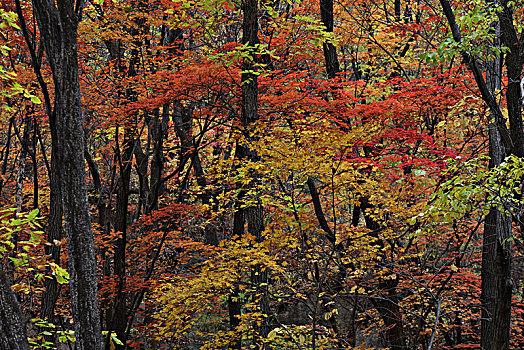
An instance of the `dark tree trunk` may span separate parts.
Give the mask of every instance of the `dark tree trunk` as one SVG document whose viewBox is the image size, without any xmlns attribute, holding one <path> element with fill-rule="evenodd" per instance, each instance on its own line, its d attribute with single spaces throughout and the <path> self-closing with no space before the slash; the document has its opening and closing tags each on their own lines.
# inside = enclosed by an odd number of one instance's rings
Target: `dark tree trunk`
<svg viewBox="0 0 524 350">
<path fill-rule="evenodd" d="M 175 130 L 177 135 L 180 140 L 180 164 L 186 161 L 190 158 L 196 179 L 197 184 L 203 188 L 206 186 L 206 181 L 196 143 L 191 131 L 192 118 L 192 107 L 183 107 L 180 102 L 176 102 L 173 106 L 173 115 L 172 119 L 174 123 Z M 209 196 L 204 192 L 200 197 L 205 204 L 209 203 Z"/>
<path fill-rule="evenodd" d="M 0 350 L 29 350 L 29 346 L 26 332 L 25 323 L 16 297 L 9 284 L 6 276 L 4 270 L 0 267 Z"/>
<path fill-rule="evenodd" d="M 511 279 L 512 256 L 511 249 L 511 243 L 507 240 L 511 235 L 511 217 L 503 214 L 498 208 L 492 207 L 485 219 L 484 228 L 481 274 L 482 278 L 481 295 L 482 313 L 481 326 L 481 349 L 490 350 L 509 349 L 511 314 L 511 302 L 513 285 Z M 490 136 L 497 132 L 490 126 Z M 491 154 L 495 155 L 496 149 Z"/>
<path fill-rule="evenodd" d="M 511 137 L 513 144 L 512 153 L 519 157 L 524 157 L 524 132 L 521 113 L 521 95 L 520 86 L 521 76 L 524 60 L 522 45 L 518 38 L 517 32 L 514 26 L 513 12 L 512 7 L 507 6 L 508 0 L 503 0 L 501 3 L 503 10 L 498 12 L 498 16 L 500 24 L 500 35 L 501 43 L 511 50 L 506 55 L 505 60 L 507 71 L 508 85 L 506 93 L 506 99 L 507 103 Z"/>
<path fill-rule="evenodd" d="M 394 9 L 395 19 L 396 21 L 400 21 L 401 17 L 401 0 L 395 0 L 394 5 Z"/>
<path fill-rule="evenodd" d="M 56 7 L 54 1 L 46 0 L 33 0 L 34 8 L 47 58 L 52 70 L 55 90 L 54 110 L 50 113 L 50 122 L 56 126 L 56 164 L 61 167 L 60 186 L 66 234 L 68 245 L 70 284 L 72 311 L 75 324 L 76 345 L 79 350 L 89 349 L 98 350 L 102 348 L 100 319 L 98 305 L 98 293 L 96 260 L 87 193 L 84 154 L 84 133 L 82 123 L 82 112 L 77 57 L 77 29 L 84 1 L 78 1 L 76 9 L 72 2 L 58 2 Z"/>
<path fill-rule="evenodd" d="M 55 243 L 61 242 L 63 229 L 62 222 L 63 212 L 59 181 L 60 171 L 56 155 L 56 146 L 52 145 L 51 155 L 50 178 L 50 209 L 48 218 L 47 235 L 47 240 L 52 245 L 46 245 L 45 250 L 46 254 L 50 255 L 53 262 L 60 265 L 60 245 Z M 47 320 L 52 323 L 54 322 L 54 311 L 58 295 L 58 283 L 56 278 L 46 278 L 44 283 L 45 289 L 42 297 L 42 301 L 40 313 L 40 317 Z M 56 136 L 53 138 L 56 140 Z"/>
<path fill-rule="evenodd" d="M 250 46 L 251 56 L 253 59 L 244 58 L 242 68 L 244 72 L 241 77 L 242 85 L 241 119 L 243 134 L 247 141 L 253 138 L 249 134 L 249 126 L 253 123 L 258 120 L 258 75 L 251 73 L 256 70 L 256 50 L 255 46 L 259 44 L 258 35 L 258 0 L 242 0 L 243 21 L 242 28 L 243 32 L 242 43 Z M 247 221 L 248 225 L 248 231 L 260 241 L 263 228 L 263 209 L 261 204 L 256 204 L 246 208 L 241 207 L 246 193 L 242 190 L 238 197 L 237 207 L 234 215 L 233 226 L 233 234 L 241 238 L 244 233 L 245 222 Z M 241 306 L 238 296 L 238 290 L 236 289 L 229 298 L 229 307 L 230 325 L 233 330 L 238 326 L 238 321 L 241 315 Z M 254 162 L 258 161 L 258 155 L 243 144 L 237 143 L 235 154 L 236 158 L 240 161 L 247 160 Z M 229 346 L 233 349 L 242 349 L 241 334 L 237 334 Z M 263 333 L 266 327 L 262 327 L 259 332 Z M 251 180 L 255 182 L 259 180 L 256 178 Z"/>
<path fill-rule="evenodd" d="M 128 221 L 129 191 L 131 176 L 131 168 L 136 131 L 136 124 L 134 120 L 125 122 L 123 149 L 119 157 L 120 174 L 118 188 L 114 220 L 115 228 L 120 234 L 115 244 L 113 260 L 114 277 L 117 282 L 117 290 L 110 313 L 108 315 L 107 323 L 109 331 L 115 331 L 117 336 L 120 340 L 125 341 L 125 332 L 128 320 L 127 315 L 126 303 L 127 293 L 125 292 L 126 282 L 126 252 Z M 106 340 L 106 349 L 110 348 L 110 342 Z M 117 348 L 123 348 L 121 345 Z"/>
<path fill-rule="evenodd" d="M 151 162 L 150 189 L 146 203 L 146 213 L 149 213 L 153 210 L 158 209 L 158 200 L 162 191 L 162 184 L 161 182 L 164 164 L 163 147 L 163 143 L 169 118 L 169 114 L 170 108 L 169 104 L 165 104 L 162 109 L 162 116 L 160 121 L 160 116 L 155 121 L 151 127 L 152 133 L 152 138 L 154 143 L 153 150 L 153 154 Z"/>
<path fill-rule="evenodd" d="M 481 302 L 482 306 L 481 319 L 481 348 L 488 350 L 509 349 L 512 287 L 511 278 L 511 266 L 512 262 L 511 243 L 507 240 L 512 234 L 511 217 L 502 213 L 499 208 L 493 205 L 485 219 L 482 251 L 481 282 Z M 489 126 L 489 144 L 490 168 L 500 165 L 506 155 L 505 150 L 501 143 L 500 136 L 496 126 L 492 122 Z M 500 65 L 500 58 L 496 58 L 488 68 L 487 75 L 487 84 L 491 91 L 501 88 Z M 495 32 L 500 33 L 498 24 Z M 500 44 L 495 41 L 496 46 Z"/>
<path fill-rule="evenodd" d="M 36 118 L 33 118 L 34 128 L 32 136 L 32 150 L 31 155 L 33 170 L 33 209 L 39 209 L 39 174 L 38 170 L 37 149 L 38 144 L 37 133 L 37 122 Z"/>
<path fill-rule="evenodd" d="M 49 174 L 50 190 L 50 199 L 48 220 L 48 224 L 46 230 L 47 240 L 52 245 L 46 245 L 45 250 L 46 254 L 50 255 L 53 262 L 60 265 L 60 245 L 54 243 L 61 241 L 63 234 L 63 227 L 62 222 L 63 214 L 63 210 L 61 194 L 60 165 L 57 160 L 58 142 L 56 122 L 47 86 L 41 74 L 41 61 L 37 57 L 30 39 L 23 15 L 20 1 L 15 2 L 18 16 L 22 31 L 31 55 L 31 63 L 40 85 L 44 96 L 45 108 L 48 115 L 50 123 L 51 145 L 51 165 L 49 165 L 45 152 L 44 145 L 39 130 L 37 121 L 35 119 L 35 134 L 38 134 L 45 163 Z M 58 283 L 54 277 L 45 279 L 41 305 L 40 318 L 53 322 L 54 311 L 58 294 Z M 48 267 L 47 271 L 50 276 L 50 270 Z M 5 173 L 5 164 L 2 173 Z M 36 144 L 35 146 L 35 159 L 36 157 Z M 8 135 L 8 146 L 10 140 Z"/>
<path fill-rule="evenodd" d="M 386 328 L 385 337 L 388 347 L 392 350 L 402 350 L 407 348 L 406 343 L 406 337 L 404 333 L 402 322 L 401 311 L 399 304 L 399 299 L 397 296 L 397 290 L 398 280 L 394 279 L 382 279 L 379 284 L 379 289 L 384 292 L 374 298 L 370 299 L 374 307 L 379 313 L 383 321 Z"/>
<path fill-rule="evenodd" d="M 330 79 L 335 77 L 340 70 L 339 62 L 338 61 L 336 48 L 333 44 L 328 42 L 324 42 L 323 47 L 326 65 L 327 74 Z M 326 27 L 326 32 L 332 33 L 334 28 L 333 11 L 333 0 L 320 0 L 320 11 L 322 24 Z"/>
<path fill-rule="evenodd" d="M 108 328 L 108 336 L 106 337 L 105 348 L 109 350 L 111 345 L 110 336 L 110 332 L 114 331 L 119 339 L 125 344 L 126 340 L 126 330 L 128 322 L 128 311 L 126 303 L 129 295 L 126 291 L 126 250 L 128 229 L 129 211 L 128 213 L 132 164 L 135 144 L 139 142 L 137 129 L 138 117 L 135 113 L 126 117 L 124 121 L 124 138 L 122 148 L 117 155 L 120 173 L 114 219 L 115 229 L 120 232 L 120 237 L 116 240 L 113 266 L 115 279 L 118 281 L 116 295 L 113 301 L 113 304 L 107 320 Z M 139 36 L 144 30 L 145 18 L 139 17 L 134 20 L 138 28 L 130 29 L 130 33 L 134 38 L 133 47 L 130 51 L 130 56 L 127 77 L 134 77 L 138 74 L 137 70 L 139 61 L 139 48 L 143 43 Z M 128 100 L 136 102 L 137 98 L 137 94 L 132 88 L 128 88 L 125 92 L 125 96 Z M 116 52 L 116 58 L 120 61 L 122 58 L 120 52 Z M 114 345 L 118 349 L 123 349 L 126 345 Z M 143 11 L 144 4 L 139 2 L 138 7 Z M 121 65 L 120 70 L 124 69 Z"/>
<path fill-rule="evenodd" d="M 488 350 L 509 349 L 511 314 L 512 283 L 511 279 L 512 261 L 511 243 L 508 239 L 512 234 L 511 216 L 505 214 L 497 207 L 493 205 L 485 219 L 483 241 L 481 275 L 482 279 L 481 292 L 481 302 L 482 306 L 481 319 L 481 347 Z M 513 143 L 512 152 L 518 156 L 522 156 L 522 125 L 520 105 L 520 87 L 518 81 L 522 67 L 516 36 L 512 21 L 512 13 L 505 5 L 503 12 L 499 13 L 499 22 L 492 25 L 495 36 L 494 46 L 500 46 L 500 40 L 511 49 L 506 58 L 507 71 L 509 82 L 506 94 L 511 136 Z M 495 124 L 489 124 L 489 144 L 490 168 L 496 167 L 502 163 L 507 154 L 502 144 L 499 132 Z M 495 57 L 493 61 L 488 64 L 486 75 L 488 87 L 492 92 L 501 88 L 501 57 Z"/>
</svg>

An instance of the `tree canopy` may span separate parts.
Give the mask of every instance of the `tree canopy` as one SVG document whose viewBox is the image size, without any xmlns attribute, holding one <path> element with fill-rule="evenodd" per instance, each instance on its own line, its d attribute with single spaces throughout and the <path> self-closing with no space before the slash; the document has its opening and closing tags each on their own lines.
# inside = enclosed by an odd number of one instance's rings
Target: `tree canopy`
<svg viewBox="0 0 524 350">
<path fill-rule="evenodd" d="M 0 349 L 153 349 L 520 349 L 524 345 L 523 204 L 522 194 L 524 138 L 522 119 L 524 48 L 524 2 L 503 0 L 87 0 L 0 0 L 0 260 Z"/>
</svg>

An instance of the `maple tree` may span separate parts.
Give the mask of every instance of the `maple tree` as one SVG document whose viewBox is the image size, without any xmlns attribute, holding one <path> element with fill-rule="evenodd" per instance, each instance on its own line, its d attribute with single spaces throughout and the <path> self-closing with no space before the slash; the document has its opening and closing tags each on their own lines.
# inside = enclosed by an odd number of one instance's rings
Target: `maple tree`
<svg viewBox="0 0 524 350">
<path fill-rule="evenodd" d="M 1 109 L 0 198 L 4 209 L 0 233 L 0 345 L 5 349 L 52 348 L 67 341 L 82 349 L 157 349 L 164 346 L 185 349 L 374 349 L 520 348 L 524 342 L 522 263 L 517 257 L 522 253 L 522 153 L 521 86 L 522 63 L 520 27 L 524 10 L 522 1 L 288 0 L 284 1 L 230 0 L 94 0 L 90 1 L 0 0 L 0 48 Z"/>
</svg>

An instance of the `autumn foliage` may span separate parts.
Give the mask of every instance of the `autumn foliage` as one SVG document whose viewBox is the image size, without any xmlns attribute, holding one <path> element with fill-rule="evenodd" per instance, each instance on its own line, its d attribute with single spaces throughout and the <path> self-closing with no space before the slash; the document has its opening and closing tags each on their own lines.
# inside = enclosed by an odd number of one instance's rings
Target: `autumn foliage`
<svg viewBox="0 0 524 350">
<path fill-rule="evenodd" d="M 489 112 L 469 70 L 452 44 L 438 1 L 341 1 L 334 3 L 334 31 L 328 32 L 320 16 L 319 1 L 258 1 L 258 44 L 241 44 L 245 28 L 243 2 L 224 0 L 93 0 L 85 3 L 77 37 L 88 195 L 97 259 L 100 317 L 107 348 L 152 349 L 168 348 L 187 349 L 479 349 L 481 326 L 481 279 L 483 219 L 492 202 L 481 188 L 493 188 L 487 166 Z M 0 0 L 1 27 L 0 82 L 1 86 L 0 143 L 0 256 L 25 316 L 33 349 L 74 341 L 65 238 L 46 240 L 51 209 L 51 126 L 44 99 L 54 101 L 53 78 L 31 2 L 22 0 L 19 16 L 12 0 Z M 511 343 L 516 350 L 523 345 L 522 262 L 514 261 Z M 494 55 L 486 38 L 467 29 L 479 0 L 453 4 L 466 39 L 486 61 Z M 40 320 L 46 279 L 59 281 L 52 319 Z M 257 120 L 245 121 L 246 86 L 257 82 Z M 341 72 L 328 79 L 323 48 L 329 43 L 336 49 Z M 496 93 L 504 114 L 509 112 L 502 94 L 509 81 L 503 79 Z M 516 257 L 522 253 L 521 231 L 516 224 L 513 238 Z M 51 256 L 50 246 L 60 247 L 57 260 Z M 515 4 L 515 21 L 520 21 L 523 11 Z"/>
</svg>

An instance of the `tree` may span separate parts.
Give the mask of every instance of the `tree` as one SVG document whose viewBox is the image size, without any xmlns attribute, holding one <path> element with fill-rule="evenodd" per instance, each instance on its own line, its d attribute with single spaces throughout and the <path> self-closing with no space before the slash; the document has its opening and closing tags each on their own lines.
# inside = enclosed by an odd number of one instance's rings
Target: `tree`
<svg viewBox="0 0 524 350">
<path fill-rule="evenodd" d="M 29 348 L 25 326 L 20 308 L 14 293 L 11 289 L 5 272 L 2 268 L 0 271 L 0 305 L 2 312 L 0 315 L 0 330 L 3 334 L 0 338 L 0 343 L 2 349 L 11 350 L 19 349 L 24 350 Z"/>
<path fill-rule="evenodd" d="M 512 267 L 512 247 L 510 238 L 512 235 L 511 218 L 496 207 L 492 207 L 485 219 L 483 246 L 482 275 L 482 323 L 481 344 L 482 348 L 489 349 L 509 348 L 510 336 L 511 308 L 513 283 L 511 279 Z M 494 90 L 500 87 L 498 74 L 501 63 L 492 65 L 487 77 L 490 77 L 491 90 L 480 73 L 476 57 L 463 49 L 460 52 L 465 62 L 473 73 L 478 87 L 484 100 L 489 107 L 492 114 L 493 121 L 489 127 L 489 143 L 490 167 L 495 167 L 500 165 L 508 154 L 513 154 L 521 158 L 523 146 L 523 134 L 521 114 L 520 92 L 517 86 L 522 70 L 522 61 L 516 32 L 513 22 L 513 11 L 506 1 L 502 1 L 501 8 L 497 8 L 499 23 L 494 25 L 497 45 L 500 34 L 501 44 L 506 45 L 509 51 L 506 61 L 509 85 L 507 91 L 506 96 L 510 126 L 510 131 L 506 129 L 505 120 L 495 99 Z M 453 38 L 459 45 L 463 42 L 451 7 L 448 0 L 440 0 L 441 4 L 451 29 Z"/>
<path fill-rule="evenodd" d="M 72 311 L 76 329 L 77 345 L 79 349 L 102 349 L 101 332 L 98 304 L 98 291 L 95 253 L 87 194 L 84 155 L 85 140 L 82 123 L 83 117 L 78 71 L 77 54 L 77 28 L 80 21 L 84 3 L 58 3 L 44 0 L 34 2 L 34 9 L 47 59 L 53 74 L 55 102 L 52 106 L 48 96 L 45 100 L 54 147 L 52 156 L 57 158 L 52 163 L 53 168 L 60 167 L 61 172 L 55 172 L 52 181 L 58 181 L 68 247 Z M 16 0 L 18 13 L 21 24 L 23 22 L 20 1 Z M 33 66 L 38 76 L 36 56 L 32 53 Z M 31 44 L 26 35 L 27 43 L 31 48 Z M 44 90 L 46 86 L 41 83 Z M 53 212 L 51 216 L 58 214 Z"/>
</svg>

